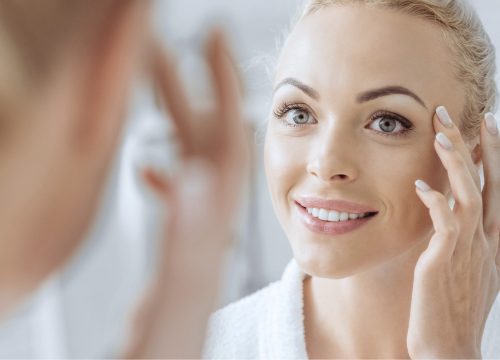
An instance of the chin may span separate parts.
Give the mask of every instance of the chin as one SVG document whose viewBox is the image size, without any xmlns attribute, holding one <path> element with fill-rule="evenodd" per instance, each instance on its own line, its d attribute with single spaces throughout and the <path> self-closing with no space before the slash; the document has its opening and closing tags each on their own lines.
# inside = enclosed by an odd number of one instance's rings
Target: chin
<svg viewBox="0 0 500 360">
<path fill-rule="evenodd" d="M 405 254 L 411 249 L 414 248 L 415 244 L 405 243 L 407 244 L 400 243 L 396 246 L 385 248 L 379 247 L 371 250 L 365 247 L 362 251 L 351 249 L 345 247 L 337 248 L 328 244 L 312 242 L 301 242 L 298 238 L 297 241 L 291 241 L 292 248 L 295 260 L 302 271 L 308 275 L 322 278 L 339 279 L 345 278 L 357 275 L 384 264 L 387 264 Z"/>
<path fill-rule="evenodd" d="M 339 279 L 348 277 L 356 274 L 364 270 L 367 266 L 366 262 L 361 261 L 350 256 L 344 251 L 339 251 L 339 249 L 333 249 L 325 244 L 299 243 L 292 241 L 292 247 L 294 258 L 302 271 L 311 276 L 326 278 Z"/>
</svg>

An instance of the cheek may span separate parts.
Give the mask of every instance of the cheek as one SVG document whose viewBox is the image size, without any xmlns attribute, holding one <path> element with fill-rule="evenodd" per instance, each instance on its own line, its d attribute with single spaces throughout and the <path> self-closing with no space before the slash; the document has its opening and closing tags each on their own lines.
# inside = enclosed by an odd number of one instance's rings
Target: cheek
<svg viewBox="0 0 500 360">
<path fill-rule="evenodd" d="M 432 225 L 428 211 L 416 194 L 414 182 L 418 179 L 426 181 L 433 187 L 446 193 L 447 175 L 435 151 L 432 139 L 421 143 L 416 146 L 403 147 L 395 150 L 390 158 L 380 156 L 369 161 L 373 170 L 377 176 L 373 176 L 375 188 L 380 192 L 387 207 L 387 217 L 391 219 L 391 223 L 401 231 L 403 228 L 418 237 L 428 231 Z M 376 150 L 371 152 L 376 155 Z"/>
<path fill-rule="evenodd" d="M 268 131 L 266 138 L 264 153 L 264 161 L 267 180 L 273 203 L 280 216 L 280 207 L 288 208 L 287 203 L 289 192 L 291 188 L 300 181 L 304 174 L 304 164 L 306 155 L 288 139 Z"/>
</svg>

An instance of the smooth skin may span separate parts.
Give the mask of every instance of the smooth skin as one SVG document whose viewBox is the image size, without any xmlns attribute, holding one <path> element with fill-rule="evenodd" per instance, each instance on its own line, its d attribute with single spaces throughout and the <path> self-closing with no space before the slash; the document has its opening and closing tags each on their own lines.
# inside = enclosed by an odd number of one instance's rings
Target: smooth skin
<svg viewBox="0 0 500 360">
<path fill-rule="evenodd" d="M 272 109 L 265 144 L 265 166 L 273 205 L 300 267 L 309 275 L 304 282 L 304 322 L 307 351 L 310 358 L 367 358 L 480 357 L 479 347 L 485 320 L 499 288 L 497 255 L 499 214 L 494 198 L 498 196 L 498 169 L 490 165 L 498 162 L 498 135 L 488 135 L 483 128 L 480 138 L 461 140 L 458 120 L 453 128 L 445 128 L 437 119 L 435 109 L 444 104 L 452 119 L 459 119 L 465 103 L 465 90 L 456 78 L 451 65 L 453 59 L 439 28 L 421 19 L 391 11 L 372 8 L 359 4 L 328 7 L 311 14 L 299 22 L 287 40 L 278 63 Z M 349 233 L 334 237 L 311 232 L 302 222 L 294 200 L 304 195 L 355 202 L 377 209 L 379 213 L 365 225 Z M 413 92 L 420 100 L 406 94 L 380 93 L 376 96 L 362 96 L 368 91 L 389 86 L 403 87 Z M 439 131 L 449 137 L 456 151 L 448 151 L 436 146 L 436 135 Z M 477 173 L 482 154 L 486 183 L 481 202 Z M 424 180 L 433 190 L 426 193 L 415 190 L 416 179 Z M 449 247 L 467 243 L 472 257 L 467 258 L 465 251 L 450 252 Z M 411 123 L 409 131 L 392 114 L 402 117 Z M 457 202 L 453 211 L 445 210 L 452 195 Z M 442 249 L 441 239 L 448 244 L 447 257 Z M 443 235 L 443 229 L 453 229 L 452 235 Z M 394 127 L 382 127 L 385 120 Z M 480 215 L 484 203 L 484 217 Z"/>
</svg>

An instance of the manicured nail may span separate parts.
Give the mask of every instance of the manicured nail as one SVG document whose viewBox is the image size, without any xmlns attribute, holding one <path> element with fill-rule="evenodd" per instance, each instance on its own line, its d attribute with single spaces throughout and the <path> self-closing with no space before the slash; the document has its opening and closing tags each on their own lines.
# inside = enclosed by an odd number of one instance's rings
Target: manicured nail
<svg viewBox="0 0 500 360">
<path fill-rule="evenodd" d="M 438 134 L 437 132 L 436 138 L 438 142 L 444 149 L 449 150 L 453 149 L 453 146 L 451 142 L 447 136 L 443 133 L 439 132 Z"/>
<path fill-rule="evenodd" d="M 444 106 L 439 106 L 438 108 L 437 106 L 436 112 L 440 121 L 442 124 L 443 125 L 448 128 L 452 128 L 453 127 L 453 123 L 449 114 Z"/>
<path fill-rule="evenodd" d="M 431 188 L 427 183 L 422 180 L 416 180 L 415 182 L 415 186 L 420 190 L 424 192 L 427 192 L 431 190 Z"/>
<path fill-rule="evenodd" d="M 487 113 L 485 116 L 485 121 L 486 127 L 488 131 L 491 135 L 497 135 L 498 133 L 498 126 L 495 118 L 493 114 L 491 113 Z"/>
</svg>

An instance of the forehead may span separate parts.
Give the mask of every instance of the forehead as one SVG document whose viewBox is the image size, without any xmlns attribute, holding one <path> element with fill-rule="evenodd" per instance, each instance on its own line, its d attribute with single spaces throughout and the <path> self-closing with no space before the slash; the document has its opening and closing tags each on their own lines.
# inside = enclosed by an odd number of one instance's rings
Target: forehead
<svg viewBox="0 0 500 360">
<path fill-rule="evenodd" d="M 458 87 L 453 73 L 451 53 L 439 27 L 423 19 L 391 10 L 375 8 L 364 5 L 348 5 L 346 6 L 330 6 L 313 13 L 301 20 L 293 30 L 286 42 L 277 67 L 276 83 L 287 77 L 294 77 L 316 88 L 319 92 L 342 89 L 344 92 L 349 89 L 359 91 L 386 85 L 403 85 L 423 93 L 424 100 L 438 94 L 444 86 Z"/>
</svg>

